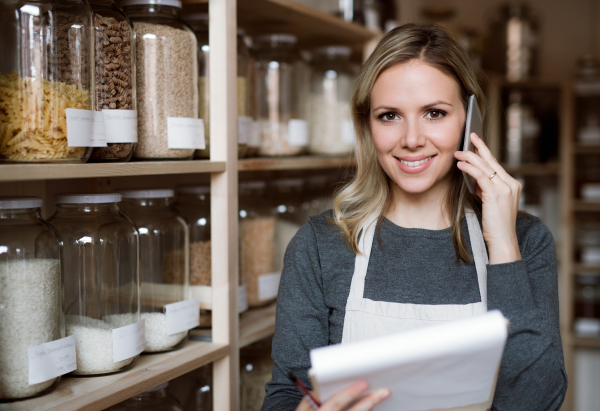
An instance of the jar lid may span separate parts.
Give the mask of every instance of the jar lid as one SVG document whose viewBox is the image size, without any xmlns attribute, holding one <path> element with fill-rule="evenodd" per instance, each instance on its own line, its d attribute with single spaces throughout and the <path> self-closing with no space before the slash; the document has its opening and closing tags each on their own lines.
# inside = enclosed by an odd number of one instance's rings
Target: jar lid
<svg viewBox="0 0 600 411">
<path fill-rule="evenodd" d="M 193 13 L 189 14 L 184 14 L 182 17 L 183 20 L 187 22 L 190 21 L 195 21 L 193 22 L 200 21 L 204 21 L 208 22 L 209 18 L 209 14 L 207 13 Z"/>
<path fill-rule="evenodd" d="M 43 200 L 38 197 L 33 197 L 25 196 L 23 197 L 0 197 L 0 209 L 4 210 L 19 209 L 36 208 L 40 208 L 43 204 Z"/>
<path fill-rule="evenodd" d="M 584 273 L 580 273 L 576 275 L 576 281 L 578 284 L 585 285 L 592 285 L 599 284 L 600 282 L 600 277 L 596 275 L 592 274 Z"/>
<path fill-rule="evenodd" d="M 334 56 L 342 56 L 346 57 L 351 56 L 352 52 L 351 48 L 347 46 L 330 46 L 326 47 L 322 47 L 314 49 L 312 53 L 323 55 L 327 55 L 331 57 Z"/>
<path fill-rule="evenodd" d="M 170 6 L 182 9 L 182 3 L 178 0 L 123 0 L 121 3 L 121 7 L 124 7 L 138 5 L 151 5 Z"/>
<path fill-rule="evenodd" d="M 210 186 L 206 185 L 200 185 L 196 186 L 183 186 L 177 187 L 177 192 L 179 193 L 192 194 L 206 194 L 210 193 Z"/>
<path fill-rule="evenodd" d="M 266 182 L 264 181 L 245 181 L 239 183 L 239 188 L 242 189 L 246 190 L 259 189 L 265 189 L 266 187 Z"/>
<path fill-rule="evenodd" d="M 278 43 L 297 44 L 297 36 L 290 34 L 264 34 L 262 35 L 258 35 L 253 37 L 254 42 L 274 42 Z"/>
<path fill-rule="evenodd" d="M 122 198 L 121 194 L 117 193 L 110 193 L 108 194 L 63 194 L 55 196 L 55 203 L 60 204 L 96 204 L 111 203 L 120 202 Z"/>
<path fill-rule="evenodd" d="M 145 190 L 128 190 L 120 192 L 123 198 L 130 199 L 142 199 L 165 198 L 172 198 L 174 195 L 174 190 L 170 189 L 147 189 Z"/>
</svg>

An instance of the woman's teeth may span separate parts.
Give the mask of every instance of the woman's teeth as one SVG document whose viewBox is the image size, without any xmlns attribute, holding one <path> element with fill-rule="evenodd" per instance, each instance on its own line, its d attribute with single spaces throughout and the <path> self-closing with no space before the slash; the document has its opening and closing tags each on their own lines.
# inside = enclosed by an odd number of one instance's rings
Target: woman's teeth
<svg viewBox="0 0 600 411">
<path fill-rule="evenodd" d="M 433 157 L 431 156 L 427 158 L 422 160 L 416 161 L 407 161 L 400 159 L 401 162 L 406 165 L 410 167 L 415 167 L 427 162 L 428 161 Z"/>
</svg>

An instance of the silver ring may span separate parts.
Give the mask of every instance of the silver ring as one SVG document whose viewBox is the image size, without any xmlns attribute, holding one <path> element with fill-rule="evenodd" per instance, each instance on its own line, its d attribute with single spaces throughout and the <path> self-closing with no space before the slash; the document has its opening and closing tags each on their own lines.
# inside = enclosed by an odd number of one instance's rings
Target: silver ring
<svg viewBox="0 0 600 411">
<path fill-rule="evenodd" d="M 494 172 L 489 178 L 489 180 L 491 180 L 496 176 L 497 172 Z"/>
</svg>

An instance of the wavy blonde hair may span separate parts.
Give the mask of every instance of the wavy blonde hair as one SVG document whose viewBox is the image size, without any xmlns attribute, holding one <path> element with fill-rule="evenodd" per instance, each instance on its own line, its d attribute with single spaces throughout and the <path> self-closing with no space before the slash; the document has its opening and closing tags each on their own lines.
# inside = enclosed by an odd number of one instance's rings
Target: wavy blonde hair
<svg viewBox="0 0 600 411">
<path fill-rule="evenodd" d="M 363 66 L 355 83 L 352 100 L 352 115 L 357 138 L 355 152 L 356 166 L 356 174 L 350 182 L 338 191 L 334 199 L 333 219 L 355 253 L 359 253 L 358 243 L 361 227 L 374 215 L 378 215 L 379 223 L 391 206 L 391 184 L 394 184 L 384 171 L 378 161 L 370 129 L 371 106 L 370 102 L 371 92 L 377 79 L 381 73 L 393 66 L 415 60 L 419 60 L 432 66 L 453 78 L 459 86 L 462 100 L 466 111 L 470 95 L 474 94 L 478 101 L 482 114 L 485 115 L 485 99 L 467 52 L 458 41 L 442 27 L 430 24 L 406 24 L 391 31 L 383 38 Z M 446 209 L 451 217 L 453 242 L 457 258 L 468 263 L 472 258 L 463 239 L 461 223 L 465 207 L 471 207 L 479 216 L 481 212 L 481 204 L 479 199 L 468 191 L 461 172 L 457 167 L 453 167 L 451 185 L 446 197 Z"/>
</svg>

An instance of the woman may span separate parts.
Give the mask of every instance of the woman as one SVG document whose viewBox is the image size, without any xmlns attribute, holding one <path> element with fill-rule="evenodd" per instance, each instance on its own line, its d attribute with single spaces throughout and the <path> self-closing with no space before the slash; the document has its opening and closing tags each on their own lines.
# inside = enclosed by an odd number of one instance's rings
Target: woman
<svg viewBox="0 0 600 411">
<path fill-rule="evenodd" d="M 477 153 L 460 152 L 468 98 L 474 93 L 483 111 L 484 99 L 465 50 L 442 28 L 431 25 L 405 25 L 388 33 L 365 64 L 357 80 L 352 102 L 357 141 L 357 175 L 336 195 L 333 211 L 310 219 L 288 246 L 278 299 L 276 330 L 273 341 L 274 377 L 268 385 L 263 410 L 311 410 L 310 406 L 297 392 L 287 375 L 291 373 L 308 385 L 309 349 L 425 326 L 433 322 L 453 320 L 498 308 L 510 321 L 511 325 L 491 409 L 516 411 L 559 410 L 567 387 L 559 328 L 555 245 L 548 229 L 539 219 L 517 212 L 521 186 L 499 164 L 479 137 L 471 134 Z M 321 410 L 341 410 L 368 391 L 367 384 L 359 381 L 321 406 Z M 368 394 L 350 410 L 369 410 L 390 395 L 385 389 Z M 462 171 L 477 179 L 475 195 L 469 193 L 463 178 Z"/>
</svg>

